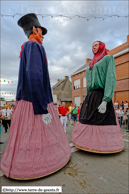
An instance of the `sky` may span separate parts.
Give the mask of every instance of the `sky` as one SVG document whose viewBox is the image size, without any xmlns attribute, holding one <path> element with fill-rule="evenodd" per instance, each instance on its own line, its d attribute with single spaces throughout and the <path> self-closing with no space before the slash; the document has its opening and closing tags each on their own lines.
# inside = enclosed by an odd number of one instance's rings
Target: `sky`
<svg viewBox="0 0 129 194">
<path fill-rule="evenodd" d="M 89 17 L 93 15 L 97 17 L 116 15 L 120 16 L 124 16 L 129 15 L 128 8 L 128 1 L 99 1 L 94 1 L 1 1 L 1 15 L 14 15 L 14 17 L 6 16 L 1 16 L 1 82 L 1 96 L 7 100 L 15 100 L 18 80 L 19 65 L 20 61 L 19 56 L 22 44 L 28 40 L 24 33 L 22 29 L 17 24 L 17 22 L 21 16 L 28 13 L 45 14 L 49 14 L 53 16 L 45 17 L 38 16 L 41 25 L 48 29 L 48 33 L 44 37 L 43 45 L 46 51 L 48 60 L 48 66 L 51 86 L 57 83 L 57 79 L 62 79 L 66 76 L 69 76 L 71 81 L 71 74 L 82 66 L 86 63 L 86 58 L 93 58 L 92 47 L 92 43 L 98 39 L 106 44 L 106 48 L 110 50 L 124 43 L 127 39 L 127 35 L 129 34 L 128 27 L 129 18 L 112 16 L 104 20 L 101 18 L 93 18 L 87 21 L 87 19 L 75 17 L 76 18 L 71 19 L 63 17 L 60 17 L 60 15 L 68 16 L 72 18 L 75 15 L 79 15 L 83 17 Z M 21 15 L 15 15 L 15 14 L 17 13 Z M 4 79 L 7 82 L 3 82 Z M 9 80 L 12 83 L 8 83 Z"/>
</svg>

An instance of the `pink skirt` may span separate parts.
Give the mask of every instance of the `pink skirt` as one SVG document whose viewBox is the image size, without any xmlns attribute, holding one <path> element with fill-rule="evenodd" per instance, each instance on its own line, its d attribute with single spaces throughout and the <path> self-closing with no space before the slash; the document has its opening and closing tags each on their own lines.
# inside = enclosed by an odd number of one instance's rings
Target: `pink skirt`
<svg viewBox="0 0 129 194">
<path fill-rule="evenodd" d="M 21 100 L 16 102 L 15 108 L 12 117 L 10 130 L 9 137 L 6 149 L 2 157 L 1 162 L 1 171 L 8 177 L 23 179 L 27 179 L 36 178 L 50 174 L 58 170 L 62 167 L 69 161 L 71 154 L 71 148 L 68 141 L 62 125 L 58 115 L 53 104 L 53 103 L 48 104 L 48 111 L 52 117 L 52 122 L 47 125 L 43 123 L 41 115 L 34 115 L 32 103 L 24 100 Z"/>
<path fill-rule="evenodd" d="M 76 146 L 87 149 L 94 150 L 102 152 L 111 152 L 123 149 L 124 148 L 124 144 L 120 128 L 119 122 L 117 116 L 116 117 L 117 125 L 108 125 L 104 126 L 100 125 L 92 125 L 82 124 L 79 122 L 77 122 L 72 133 L 72 141 Z"/>
</svg>

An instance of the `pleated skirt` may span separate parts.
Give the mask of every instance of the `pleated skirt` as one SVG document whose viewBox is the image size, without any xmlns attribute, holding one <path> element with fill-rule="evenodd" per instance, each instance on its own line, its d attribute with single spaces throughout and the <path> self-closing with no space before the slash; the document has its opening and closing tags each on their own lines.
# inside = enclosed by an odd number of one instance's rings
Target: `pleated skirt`
<svg viewBox="0 0 129 194">
<path fill-rule="evenodd" d="M 11 122 L 9 137 L 6 149 L 2 157 L 1 162 L 1 171 L 8 177 L 19 179 L 29 179 L 42 177 L 52 173 L 58 170 L 64 166 L 69 160 L 71 155 L 71 148 L 68 141 L 62 125 L 60 121 L 57 113 L 53 104 L 53 103 L 48 104 L 48 111 L 52 117 L 52 122 L 47 125 L 43 123 L 41 115 L 34 115 L 32 103 L 24 100 L 21 100 L 16 102 Z"/>
<path fill-rule="evenodd" d="M 104 90 L 99 89 L 101 90 L 94 90 L 89 92 L 84 101 L 80 112 L 79 122 L 77 122 L 73 130 L 72 135 L 72 141 L 75 146 L 83 150 L 90 151 L 88 152 L 105 153 L 113 153 L 118 152 L 124 149 L 124 144 L 122 136 L 118 119 L 113 107 L 112 100 L 111 102 L 107 104 L 107 108 L 106 113 L 102 114 L 98 112 L 98 106 L 101 104 L 104 93 Z"/>
</svg>

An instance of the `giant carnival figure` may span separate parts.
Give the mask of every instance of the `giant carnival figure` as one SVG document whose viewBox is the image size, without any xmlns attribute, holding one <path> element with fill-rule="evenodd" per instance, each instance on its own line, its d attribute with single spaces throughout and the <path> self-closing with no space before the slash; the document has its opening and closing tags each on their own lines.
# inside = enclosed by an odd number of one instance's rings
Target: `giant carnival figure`
<svg viewBox="0 0 129 194">
<path fill-rule="evenodd" d="M 74 145 L 80 149 L 90 152 L 101 153 L 116 153 L 122 151 L 124 147 L 124 144 L 120 128 L 119 122 L 113 107 L 112 98 L 114 93 L 116 80 L 116 73 L 115 64 L 113 56 L 107 54 L 107 51 L 104 43 L 100 41 L 97 41 L 93 43 L 92 49 L 94 56 L 86 69 L 87 89 L 87 94 L 82 106 L 78 123 L 76 124 L 72 133 L 72 141 Z"/>
<path fill-rule="evenodd" d="M 16 102 L 11 122 L 9 137 L 6 149 L 2 157 L 1 162 L 1 171 L 8 177 L 15 179 L 23 180 L 34 179 L 42 177 L 48 175 L 57 171 L 67 164 L 70 158 L 71 154 L 71 149 L 62 125 L 60 121 L 57 113 L 54 106 L 51 91 L 50 82 L 48 70 L 48 65 L 45 51 L 42 45 L 43 40 L 43 36 L 47 33 L 47 29 L 41 26 L 36 15 L 36 14 L 32 13 L 25 15 L 19 19 L 18 24 L 24 31 L 28 38 L 28 40 L 21 46 L 20 60 L 19 75 L 16 99 Z"/>
</svg>

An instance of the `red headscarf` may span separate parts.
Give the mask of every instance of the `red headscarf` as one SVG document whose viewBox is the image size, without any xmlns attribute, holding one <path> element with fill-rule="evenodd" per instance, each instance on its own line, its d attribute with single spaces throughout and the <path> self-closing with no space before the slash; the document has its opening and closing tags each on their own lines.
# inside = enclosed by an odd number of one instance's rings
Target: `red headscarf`
<svg viewBox="0 0 129 194">
<path fill-rule="evenodd" d="M 96 62 L 100 60 L 106 55 L 108 55 L 106 48 L 104 43 L 100 41 L 99 44 L 99 48 L 97 53 L 93 55 L 95 56 L 93 58 L 90 62 L 89 64 L 89 68 L 91 71 L 93 67 Z"/>
</svg>

